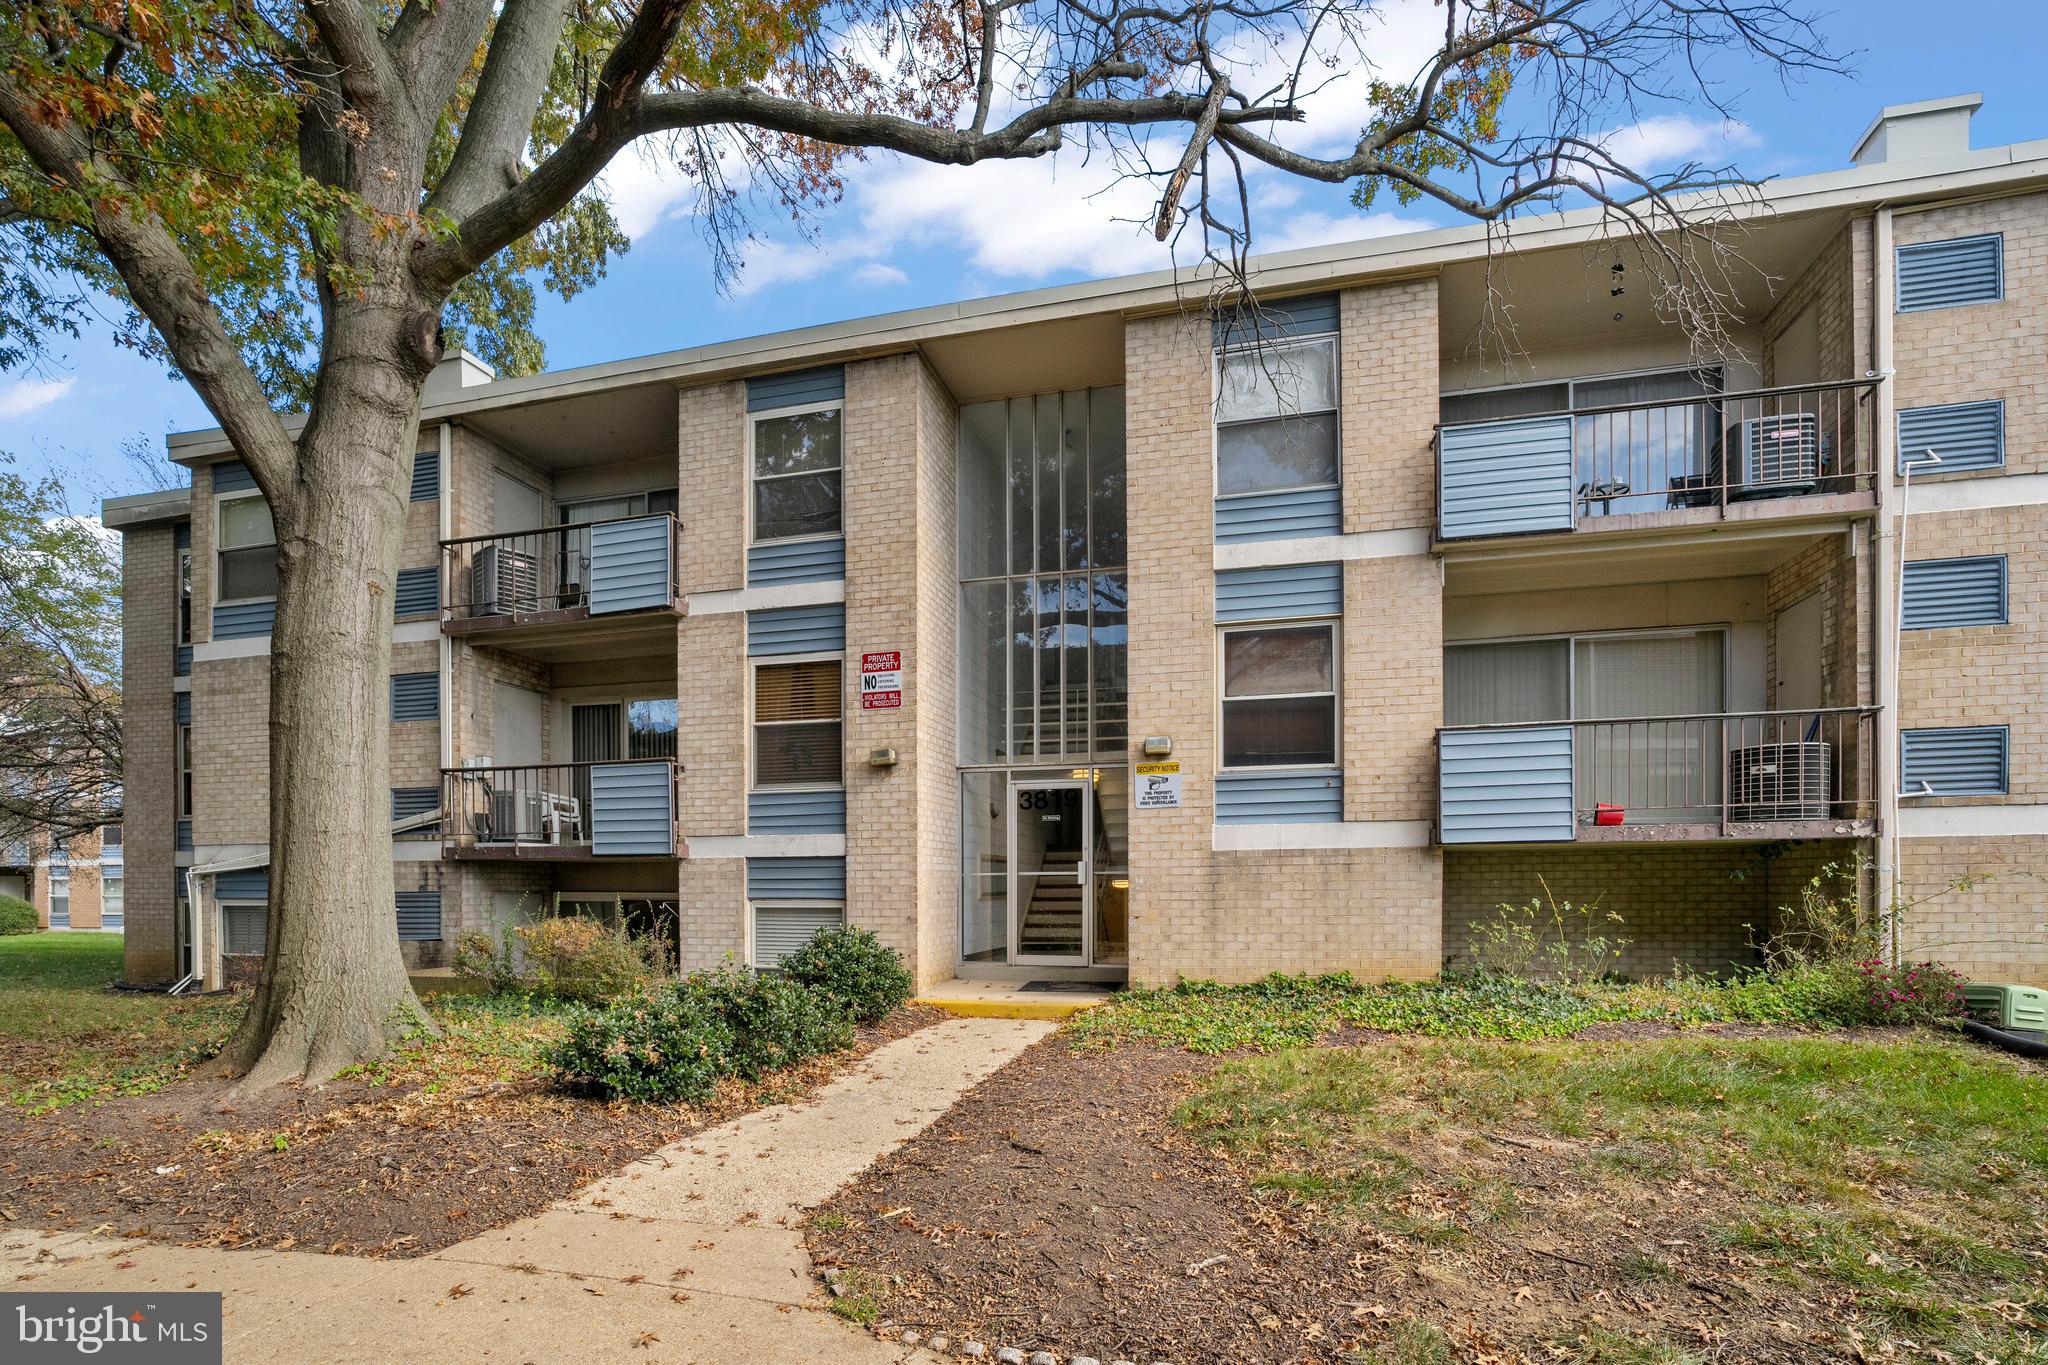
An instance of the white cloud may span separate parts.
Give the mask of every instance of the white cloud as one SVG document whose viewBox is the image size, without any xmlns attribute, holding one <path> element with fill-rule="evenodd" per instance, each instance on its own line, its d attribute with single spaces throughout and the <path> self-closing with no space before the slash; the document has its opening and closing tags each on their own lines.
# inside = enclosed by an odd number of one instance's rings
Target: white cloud
<svg viewBox="0 0 2048 1365">
<path fill-rule="evenodd" d="M 868 262 L 854 271 L 852 278 L 856 283 L 873 286 L 903 284 L 908 282 L 908 274 L 898 267 L 880 262 Z"/>
<path fill-rule="evenodd" d="M 598 188 L 611 205 L 615 219 L 629 238 L 638 240 L 662 222 L 688 214 L 696 202 L 696 186 L 663 157 L 655 144 L 642 142 L 617 155 L 599 179 Z"/>
<path fill-rule="evenodd" d="M 0 388 L 0 417 L 15 418 L 27 415 L 62 399 L 75 386 L 76 378 L 65 378 L 56 380 L 38 381 L 22 379 Z"/>
<path fill-rule="evenodd" d="M 1610 130 L 1594 139 L 1620 164 L 1634 170 L 1665 170 L 1690 160 L 1719 164 L 1734 160 L 1736 152 L 1759 146 L 1761 139 L 1748 125 L 1732 120 L 1696 118 L 1681 114 L 1652 116 L 1636 124 Z"/>
<path fill-rule="evenodd" d="M 1265 233 L 1254 240 L 1255 253 L 1279 252 L 1355 241 L 1407 232 L 1427 230 L 1436 225 L 1420 219 L 1406 218 L 1394 213 L 1382 211 L 1359 215 L 1339 215 L 1316 211 L 1271 215 L 1264 223 Z"/>
</svg>

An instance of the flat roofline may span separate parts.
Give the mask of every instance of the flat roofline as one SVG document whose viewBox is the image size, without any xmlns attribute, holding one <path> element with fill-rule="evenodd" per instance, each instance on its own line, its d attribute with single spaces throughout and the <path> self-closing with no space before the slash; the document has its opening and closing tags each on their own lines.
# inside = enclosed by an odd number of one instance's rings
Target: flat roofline
<svg viewBox="0 0 2048 1365">
<path fill-rule="evenodd" d="M 926 340 L 1110 313 L 1138 316 L 1185 309 L 1192 290 L 1221 282 L 1215 271 L 1190 267 L 1105 278 L 851 319 L 472 386 L 443 402 L 422 405 L 421 423 L 637 385 L 705 383 L 738 375 L 911 351 Z M 1704 193 L 1686 198 L 1687 207 L 1724 206 L 1730 217 L 1751 218 L 1822 212 L 2015 188 L 2048 177 L 2048 138 L 1943 157 L 1856 167 L 1765 183 L 1758 193 Z M 1264 255 L 1250 261 L 1255 288 L 1273 295 L 1421 274 L 1481 257 L 1496 246 L 1485 223 L 1460 225 Z M 1512 246 L 1522 252 L 1575 245 L 1598 238 L 1606 227 L 1604 210 L 1597 206 L 1517 220 L 1511 227 Z M 166 441 L 172 460 L 188 464 L 233 451 L 219 428 L 170 434 Z M 294 433 L 304 425 L 302 415 L 285 421 Z"/>
<path fill-rule="evenodd" d="M 111 497 L 102 500 L 100 521 L 108 528 L 128 527 L 163 521 L 173 521 L 190 517 L 191 489 L 187 487 Z"/>
</svg>

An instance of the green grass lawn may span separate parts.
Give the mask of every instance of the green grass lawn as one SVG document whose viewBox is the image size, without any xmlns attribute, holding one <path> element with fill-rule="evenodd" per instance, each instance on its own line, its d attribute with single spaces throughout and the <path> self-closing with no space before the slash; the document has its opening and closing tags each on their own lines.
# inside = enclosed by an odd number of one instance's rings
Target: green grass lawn
<svg viewBox="0 0 2048 1365">
<path fill-rule="evenodd" d="M 1176 1114 L 1182 1124 L 1244 1165 L 1254 1185 L 1304 1206 L 1310 1217 L 1366 1227 L 1448 1262 L 1514 1241 L 1564 1246 L 1584 1262 L 1611 1267 L 1616 1284 L 1697 1277 L 1829 1308 L 1833 1317 L 1875 1340 L 1915 1342 L 1909 1358 L 2007 1362 L 2048 1360 L 2048 1074 L 1961 1042 L 1922 1032 L 1887 1041 L 1858 1037 L 1511 1042 L 1411 1037 L 1359 1048 L 1289 1048 L 1226 1062 Z M 1597 1358 L 1694 1361 L 1697 1345 L 1644 1328 L 1629 1349 Z M 1429 1360 L 1427 1323 L 1406 1328 L 1415 1346 L 1385 1358 Z"/>
</svg>

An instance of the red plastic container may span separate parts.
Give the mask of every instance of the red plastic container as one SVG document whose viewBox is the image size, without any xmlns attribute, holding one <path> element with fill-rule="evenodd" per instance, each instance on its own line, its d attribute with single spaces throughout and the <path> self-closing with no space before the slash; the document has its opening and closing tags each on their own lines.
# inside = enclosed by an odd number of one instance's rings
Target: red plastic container
<svg viewBox="0 0 2048 1365">
<path fill-rule="evenodd" d="M 1607 803 L 1596 803 L 1593 821 L 1596 826 L 1622 826 L 1625 820 L 1625 808 Z"/>
</svg>

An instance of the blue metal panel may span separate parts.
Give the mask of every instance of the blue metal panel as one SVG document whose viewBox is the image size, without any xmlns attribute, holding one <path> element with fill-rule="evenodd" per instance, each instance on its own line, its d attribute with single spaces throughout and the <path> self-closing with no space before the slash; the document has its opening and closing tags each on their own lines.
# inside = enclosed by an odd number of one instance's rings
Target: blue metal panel
<svg viewBox="0 0 2048 1365">
<path fill-rule="evenodd" d="M 2002 235 L 1990 234 L 1942 241 L 1901 246 L 1896 249 L 1897 309 L 1902 313 L 2002 300 L 2003 296 Z"/>
<path fill-rule="evenodd" d="M 188 818 L 176 821 L 174 828 L 174 851 L 185 852 L 193 851 L 194 840 L 192 823 Z"/>
<path fill-rule="evenodd" d="M 2004 404 L 2001 399 L 1899 410 L 1897 417 L 1897 445 L 1901 473 L 1908 459 L 1922 459 L 1930 447 L 1942 458 L 1940 466 L 1921 464 L 1915 469 L 1918 474 L 2002 467 L 2004 463 Z"/>
<path fill-rule="evenodd" d="M 673 600 L 672 521 L 664 515 L 591 526 L 590 611 L 592 615 L 668 607 Z"/>
<path fill-rule="evenodd" d="M 438 718 L 439 693 L 437 673 L 422 672 L 392 675 L 390 685 L 391 707 L 391 719 L 396 722 L 434 720 Z"/>
<path fill-rule="evenodd" d="M 846 795 L 843 789 L 830 790 L 758 791 L 749 794 L 747 805 L 747 827 L 750 834 L 792 834 L 843 833 L 846 828 Z"/>
<path fill-rule="evenodd" d="M 174 712 L 177 724 L 186 725 L 191 723 L 192 710 L 191 695 L 188 691 L 174 694 Z"/>
<path fill-rule="evenodd" d="M 188 676 L 191 671 L 193 659 L 192 646 L 188 645 L 177 646 L 174 664 L 174 676 Z"/>
<path fill-rule="evenodd" d="M 233 460 L 217 462 L 212 467 L 213 490 L 216 494 L 254 490 L 257 486 L 252 474 L 242 462 Z"/>
<path fill-rule="evenodd" d="M 214 893 L 217 900 L 244 900 L 267 901 L 270 893 L 270 873 L 267 867 L 217 873 L 214 879 Z"/>
<path fill-rule="evenodd" d="M 2008 729 L 2002 726 L 1909 729 L 1902 731 L 1902 791 L 1940 796 L 1998 794 L 2008 791 Z M 1922 782 L 1932 791 L 1920 793 Z"/>
<path fill-rule="evenodd" d="M 1573 419 L 1566 415 L 1443 427 L 1439 436 L 1440 534 L 1444 539 L 1569 530 L 1574 526 Z"/>
<path fill-rule="evenodd" d="M 746 859 L 747 895 L 750 900 L 844 900 L 846 892 L 845 858 L 841 857 L 793 857 L 789 858 L 750 858 Z"/>
<path fill-rule="evenodd" d="M 747 381 L 749 413 L 843 400 L 845 391 L 843 366 L 828 366 L 808 370 L 751 378 Z"/>
<path fill-rule="evenodd" d="M 442 893 L 437 890 L 399 891 L 395 893 L 397 929 L 400 941 L 436 941 L 442 939 Z"/>
<path fill-rule="evenodd" d="M 590 769 L 592 853 L 599 856 L 670 856 L 675 852 L 672 768 L 665 762 L 629 762 L 596 765 Z"/>
<path fill-rule="evenodd" d="M 1907 630 L 2004 624 L 2008 619 L 2007 559 L 2002 555 L 1907 562 L 1903 569 L 1903 625 Z"/>
<path fill-rule="evenodd" d="M 1218 622 L 1232 622 L 1342 615 L 1343 603 L 1342 564 L 1336 563 L 1277 566 L 1218 572 L 1215 577 L 1215 613 Z"/>
<path fill-rule="evenodd" d="M 1444 731 L 1440 736 L 1440 787 L 1439 838 L 1443 844 L 1509 843 L 1573 840 L 1575 834 L 1573 736 L 1571 726 L 1538 726 L 1510 730 Z"/>
<path fill-rule="evenodd" d="M 845 646 L 845 609 L 842 603 L 747 612 L 747 653 L 754 657 L 842 651 Z"/>
<path fill-rule="evenodd" d="M 1214 505 L 1214 539 L 1218 544 L 1337 535 L 1342 530 L 1341 489 L 1330 487 L 1217 498 Z"/>
<path fill-rule="evenodd" d="M 191 545 L 191 525 L 189 521 L 178 523 L 175 528 L 174 536 L 175 548 L 182 550 L 189 549 Z"/>
<path fill-rule="evenodd" d="M 751 547 L 747 555 L 747 582 L 751 588 L 805 582 L 838 580 L 845 578 L 845 551 L 843 538 L 832 538 L 773 543 Z"/>
<path fill-rule="evenodd" d="M 440 802 L 440 788 L 433 786 L 419 787 L 399 787 L 391 789 L 393 821 L 410 818 L 435 810 Z"/>
<path fill-rule="evenodd" d="M 212 634 L 215 640 L 262 637 L 271 634 L 274 627 L 275 602 L 272 598 L 214 606 L 212 614 Z"/>
<path fill-rule="evenodd" d="M 1339 297 L 1334 292 L 1273 300 L 1241 300 L 1214 318 L 1212 337 L 1215 346 L 1222 348 L 1251 345 L 1263 340 L 1330 333 L 1339 330 Z"/>
<path fill-rule="evenodd" d="M 174 901 L 185 901 L 188 897 L 188 890 L 186 882 L 186 875 L 189 869 L 181 866 L 174 869 L 174 880 L 175 884 Z"/>
<path fill-rule="evenodd" d="M 1215 821 L 1219 824 L 1267 824 L 1332 823 L 1342 821 L 1343 774 L 1333 771 L 1243 772 L 1217 773 Z"/>
<path fill-rule="evenodd" d="M 416 453 L 410 488 L 410 501 L 416 502 L 437 500 L 439 496 L 440 450 L 436 447 L 423 450 Z"/>
<path fill-rule="evenodd" d="M 433 566 L 398 570 L 396 577 L 394 595 L 395 616 L 402 617 L 433 615 L 439 610 L 439 570 Z"/>
</svg>

